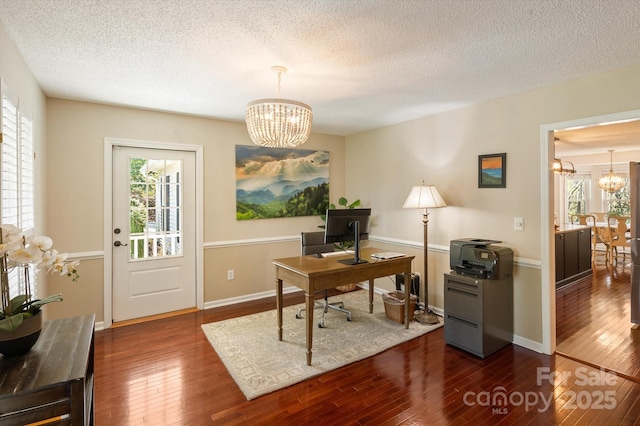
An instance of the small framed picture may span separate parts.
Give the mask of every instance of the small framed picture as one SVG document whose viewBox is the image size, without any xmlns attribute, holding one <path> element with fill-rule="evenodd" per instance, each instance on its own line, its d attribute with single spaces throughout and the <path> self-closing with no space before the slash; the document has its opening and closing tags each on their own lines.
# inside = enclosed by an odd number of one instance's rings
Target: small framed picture
<svg viewBox="0 0 640 426">
<path fill-rule="evenodd" d="M 500 153 L 500 154 L 478 155 L 478 188 L 506 188 L 506 153 Z"/>
</svg>

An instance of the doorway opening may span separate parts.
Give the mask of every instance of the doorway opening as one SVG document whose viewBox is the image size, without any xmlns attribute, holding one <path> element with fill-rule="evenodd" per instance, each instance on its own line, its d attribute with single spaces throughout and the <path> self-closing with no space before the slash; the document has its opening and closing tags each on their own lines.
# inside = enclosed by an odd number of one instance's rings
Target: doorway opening
<svg viewBox="0 0 640 426">
<path fill-rule="evenodd" d="M 541 127 L 542 164 L 545 165 L 542 175 L 541 189 L 543 194 L 541 226 L 550 231 L 542 236 L 543 248 L 548 248 L 542 260 L 543 324 L 543 346 L 546 353 L 558 352 L 566 356 L 594 366 L 600 366 L 617 371 L 615 367 L 622 367 L 616 358 L 606 356 L 606 345 L 616 353 L 636 352 L 640 350 L 640 331 L 633 326 L 628 315 L 630 270 L 621 262 L 608 271 L 597 259 L 594 275 L 578 281 L 574 287 L 559 291 L 556 300 L 555 279 L 554 214 L 558 201 L 552 166 L 555 157 L 571 158 L 566 148 L 556 156 L 554 136 L 558 134 L 566 136 L 571 132 L 582 133 L 586 141 L 582 147 L 575 143 L 575 149 L 586 156 L 593 155 L 608 156 L 607 150 L 613 148 L 621 152 L 621 162 L 631 161 L 629 156 L 623 157 L 622 152 L 636 149 L 634 156 L 640 151 L 640 137 L 625 135 L 621 129 L 635 127 L 640 135 L 640 110 L 546 125 Z M 640 381 L 640 365 L 630 364 L 621 368 L 620 375 Z M 589 318 L 598 325 L 599 334 L 588 337 L 588 321 L 584 318 Z M 603 137 L 588 139 L 589 130 L 592 134 L 609 132 L 609 144 Z M 624 141 L 613 147 L 614 141 L 626 138 L 636 141 L 625 146 Z M 612 320 L 616 314 L 625 318 L 617 322 Z M 626 303 L 626 311 L 622 313 L 620 303 Z M 618 338 L 618 346 L 612 345 L 612 338 Z M 567 319 L 575 320 L 575 324 L 566 324 Z M 576 341 L 590 339 L 579 346 Z M 573 325 L 574 330 L 566 331 Z"/>
</svg>

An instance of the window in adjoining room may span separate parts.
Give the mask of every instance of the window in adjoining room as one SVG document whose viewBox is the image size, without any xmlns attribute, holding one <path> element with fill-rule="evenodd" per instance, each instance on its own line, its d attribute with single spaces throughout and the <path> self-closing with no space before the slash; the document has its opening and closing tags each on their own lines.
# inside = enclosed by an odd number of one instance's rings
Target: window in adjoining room
<svg viewBox="0 0 640 426">
<path fill-rule="evenodd" d="M 625 184 L 620 190 L 610 193 L 601 190 L 603 199 L 602 202 L 608 215 L 613 216 L 630 216 L 630 185 L 628 173 L 615 173 L 625 180 Z"/>
<path fill-rule="evenodd" d="M 573 215 L 580 214 L 585 214 L 590 210 L 588 205 L 591 182 L 591 176 L 588 174 L 576 174 L 566 177 L 565 181 L 566 201 L 567 222 L 570 222 Z"/>
</svg>

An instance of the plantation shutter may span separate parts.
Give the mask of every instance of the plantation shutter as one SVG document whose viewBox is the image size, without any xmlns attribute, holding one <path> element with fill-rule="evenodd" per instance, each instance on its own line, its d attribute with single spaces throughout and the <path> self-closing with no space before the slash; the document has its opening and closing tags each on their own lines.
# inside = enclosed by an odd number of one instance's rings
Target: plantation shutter
<svg viewBox="0 0 640 426">
<path fill-rule="evenodd" d="M 2 224 L 12 224 L 20 227 L 18 216 L 18 141 L 18 114 L 16 105 L 3 91 L 2 100 L 2 131 L 3 135 L 2 148 L 2 166 L 1 217 Z"/>
<path fill-rule="evenodd" d="M 27 233 L 33 233 L 35 224 L 34 197 L 33 125 L 32 118 L 20 111 L 19 103 L 8 95 L 6 87 L 2 83 L 1 88 L 2 112 L 1 119 L 2 125 L 0 187 L 0 224 L 12 224 L 20 228 Z M 9 272 L 10 293 L 11 297 L 24 292 L 25 276 L 19 273 L 19 267 Z M 29 274 L 32 290 L 36 292 L 35 272 L 30 267 Z"/>
<path fill-rule="evenodd" d="M 20 158 L 19 177 L 20 181 L 19 200 L 19 221 L 23 230 L 34 229 L 34 204 L 33 149 L 33 137 L 32 120 L 23 113 L 20 116 Z"/>
<path fill-rule="evenodd" d="M 0 212 L 1 224 L 12 224 L 27 232 L 33 230 L 35 224 L 34 211 L 34 193 L 33 128 L 32 119 L 20 111 L 18 105 L 3 90 L 2 99 L 2 170 Z"/>
</svg>

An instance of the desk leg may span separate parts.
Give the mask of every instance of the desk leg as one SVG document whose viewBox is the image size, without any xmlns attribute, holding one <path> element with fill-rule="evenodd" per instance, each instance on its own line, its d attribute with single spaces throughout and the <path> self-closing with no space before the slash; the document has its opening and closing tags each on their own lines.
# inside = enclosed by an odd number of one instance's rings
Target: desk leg
<svg viewBox="0 0 640 426">
<path fill-rule="evenodd" d="M 374 287 L 374 279 L 370 279 L 369 282 L 369 313 L 372 313 L 373 311 L 373 307 Z"/>
<path fill-rule="evenodd" d="M 312 358 L 312 351 L 313 329 L 314 300 L 313 292 L 312 294 L 305 293 L 306 305 L 306 357 L 307 365 L 310 366 Z"/>
<path fill-rule="evenodd" d="M 411 273 L 410 270 L 404 272 L 405 302 L 404 313 L 405 311 L 405 328 L 408 329 L 409 325 L 410 317 L 413 317 L 413 312 L 409 312 L 410 308 Z M 425 255 L 426 257 L 426 252 Z"/>
<path fill-rule="evenodd" d="M 283 333 L 283 320 L 282 307 L 283 309 L 282 303 L 283 281 L 280 279 L 276 279 L 276 297 L 277 313 L 278 333 L 278 337 L 279 341 L 282 341 Z"/>
</svg>

